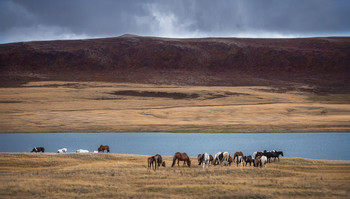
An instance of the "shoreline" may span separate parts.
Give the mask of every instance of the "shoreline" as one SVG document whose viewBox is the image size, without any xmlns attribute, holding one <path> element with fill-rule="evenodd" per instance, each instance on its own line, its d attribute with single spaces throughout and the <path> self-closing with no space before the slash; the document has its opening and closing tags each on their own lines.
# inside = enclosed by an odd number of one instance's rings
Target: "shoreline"
<svg viewBox="0 0 350 199">
<path fill-rule="evenodd" d="M 113 153 L 93 153 L 95 152 L 82 153 L 70 152 L 62 153 L 48 152 L 42 153 L 22 152 L 0 152 L 0 156 L 1 154 L 16 155 L 29 155 L 33 154 L 34 155 L 49 155 L 53 156 L 58 155 L 56 156 L 65 155 L 75 155 L 73 154 L 80 155 L 87 155 L 85 156 L 92 155 L 108 155 L 127 156 L 136 156 L 146 158 L 152 156 L 152 155 L 133 154 Z M 310 161 L 316 161 L 333 162 L 346 163 L 350 163 L 350 160 L 336 160 L 316 159 L 299 157 L 280 157 L 281 160 L 298 160 L 298 159 Z M 197 157 L 193 156 L 189 156 L 192 161 L 197 161 Z M 174 157 L 172 156 L 168 156 L 162 155 L 162 157 L 167 159 L 171 159 Z"/>
<path fill-rule="evenodd" d="M 77 132 L 70 131 L 72 132 L 0 132 L 0 134 L 48 134 L 58 134 L 60 133 L 65 134 L 76 133 L 81 134 L 85 133 L 90 134 L 97 133 L 104 134 L 102 133 L 111 134 L 116 133 L 120 134 L 125 133 L 134 133 L 136 134 L 141 133 L 145 133 L 145 134 L 149 133 L 153 133 L 158 134 L 156 133 L 162 134 L 160 133 L 171 134 L 282 134 L 286 133 L 285 134 L 289 133 L 290 134 L 309 133 L 313 134 L 314 133 L 350 133 L 350 131 L 321 131 L 315 132 L 317 131 L 310 132 L 306 131 L 294 132 L 248 132 L 181 132 L 148 132 L 150 131 L 142 132 L 144 131 L 136 132 L 88 132 L 83 132 L 75 131 Z"/>
</svg>

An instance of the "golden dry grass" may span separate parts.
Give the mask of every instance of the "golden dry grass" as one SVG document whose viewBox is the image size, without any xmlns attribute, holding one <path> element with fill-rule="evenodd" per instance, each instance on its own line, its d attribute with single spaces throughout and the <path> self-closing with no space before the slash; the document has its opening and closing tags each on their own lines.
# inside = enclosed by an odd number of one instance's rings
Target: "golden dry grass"
<svg viewBox="0 0 350 199">
<path fill-rule="evenodd" d="M 0 88 L 0 132 L 118 132 L 236 132 L 350 132 L 350 94 L 336 94 L 320 96 L 301 91 L 309 89 L 304 85 L 294 85 L 295 89 L 290 91 L 280 92 L 274 88 L 258 86 L 242 87 L 215 87 L 193 86 L 157 85 L 92 82 L 66 82 L 43 81 L 39 82 L 32 82 L 20 87 L 10 88 Z M 119 91 L 119 95 L 112 94 Z"/>
<path fill-rule="evenodd" d="M 0 198 L 156 198 L 284 198 L 348 198 L 350 193 L 350 161 L 327 161 L 292 158 L 282 158 L 280 162 L 268 164 L 266 168 L 243 167 L 229 166 L 231 167 L 212 166 L 204 170 L 198 165 L 196 159 L 192 158 L 192 167 L 170 167 L 172 157 L 164 157 L 168 167 L 153 171 L 147 171 L 146 156 L 134 155 L 108 154 L 58 154 L 0 153 Z"/>
</svg>

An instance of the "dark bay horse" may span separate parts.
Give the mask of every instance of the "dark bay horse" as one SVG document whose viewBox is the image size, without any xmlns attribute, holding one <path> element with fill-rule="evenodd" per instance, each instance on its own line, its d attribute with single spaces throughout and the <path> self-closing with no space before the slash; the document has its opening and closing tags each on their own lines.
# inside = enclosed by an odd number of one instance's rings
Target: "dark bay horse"
<svg viewBox="0 0 350 199">
<path fill-rule="evenodd" d="M 43 147 L 34 147 L 31 152 L 37 152 L 35 153 L 39 152 L 43 152 L 44 154 L 45 148 Z"/>
<path fill-rule="evenodd" d="M 188 155 L 184 152 L 185 153 L 176 152 L 173 157 L 173 159 L 172 168 L 175 164 L 175 163 L 177 159 L 177 163 L 179 167 L 179 161 L 184 161 L 184 166 L 186 161 L 188 167 L 192 166 L 191 165 L 191 161 Z"/>
<path fill-rule="evenodd" d="M 110 152 L 109 147 L 108 145 L 100 145 L 99 149 L 98 147 L 98 152 L 103 152 L 103 154 L 106 149 L 108 153 Z"/>
<path fill-rule="evenodd" d="M 164 168 L 166 165 L 165 161 L 163 161 L 162 156 L 159 154 L 157 154 L 153 157 L 155 157 L 155 161 L 157 164 L 159 168 L 161 164 Z"/>
<path fill-rule="evenodd" d="M 147 159 L 148 165 L 148 169 L 153 168 L 154 170 L 154 172 L 157 168 L 157 165 L 159 168 L 161 164 L 164 168 L 166 165 L 164 160 L 163 162 L 162 156 L 159 154 L 155 154 L 157 155 L 152 156 Z M 154 168 L 153 166 L 154 163 Z"/>
</svg>

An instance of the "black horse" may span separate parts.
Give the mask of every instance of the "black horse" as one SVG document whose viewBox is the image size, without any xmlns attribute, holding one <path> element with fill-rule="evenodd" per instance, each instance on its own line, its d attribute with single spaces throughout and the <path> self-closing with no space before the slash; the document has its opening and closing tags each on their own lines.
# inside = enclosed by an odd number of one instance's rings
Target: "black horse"
<svg viewBox="0 0 350 199">
<path fill-rule="evenodd" d="M 162 156 L 160 154 L 156 154 L 154 157 L 156 158 L 154 159 L 158 159 L 154 161 L 158 164 L 158 166 L 159 168 L 161 164 L 164 168 L 166 165 L 165 161 L 163 161 Z"/>
<path fill-rule="evenodd" d="M 43 152 L 44 154 L 45 148 L 43 147 L 34 147 L 31 152 L 37 152 L 35 153 L 39 152 Z"/>
<path fill-rule="evenodd" d="M 249 163 L 251 167 L 252 162 L 254 165 L 254 161 L 252 157 L 253 156 L 248 155 L 250 156 L 243 156 L 243 159 L 246 164 L 246 167 L 248 163 Z"/>
<path fill-rule="evenodd" d="M 284 156 L 283 151 L 272 151 L 271 154 L 271 158 L 274 158 L 274 162 L 275 161 L 277 157 L 279 162 L 279 157 L 281 154 L 282 158 Z"/>
</svg>

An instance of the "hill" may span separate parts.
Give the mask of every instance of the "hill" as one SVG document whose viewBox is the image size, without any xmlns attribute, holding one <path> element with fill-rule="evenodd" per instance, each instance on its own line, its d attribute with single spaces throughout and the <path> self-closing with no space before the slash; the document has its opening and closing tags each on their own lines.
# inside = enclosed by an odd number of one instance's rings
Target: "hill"
<svg viewBox="0 0 350 199">
<path fill-rule="evenodd" d="M 349 91 L 350 78 L 350 37 L 279 39 L 214 38 L 180 39 L 145 37 L 133 35 L 120 36 L 122 37 L 97 39 L 77 40 L 40 41 L 2 44 L 0 46 L 0 60 L 1 86 L 13 86 L 25 82 L 35 80 L 95 81 L 166 84 L 185 85 L 223 85 L 227 86 L 244 85 L 265 85 L 299 83 L 305 83 L 315 85 L 332 90 Z"/>
</svg>

